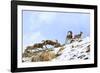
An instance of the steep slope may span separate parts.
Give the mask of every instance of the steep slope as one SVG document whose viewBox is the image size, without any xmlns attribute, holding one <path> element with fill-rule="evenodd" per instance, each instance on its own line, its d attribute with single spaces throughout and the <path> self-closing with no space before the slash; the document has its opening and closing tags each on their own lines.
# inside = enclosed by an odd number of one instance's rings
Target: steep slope
<svg viewBox="0 0 100 73">
<path fill-rule="evenodd" d="M 52 60 L 53 61 L 65 61 L 63 60 L 67 61 L 65 60 L 71 60 L 80 59 L 85 60 L 91 58 L 89 57 L 90 55 L 90 42 L 89 37 L 84 38 L 81 42 L 78 42 L 76 41 L 70 44 L 68 44 L 62 47 L 64 47 L 64 50 L 62 50 L 58 52 L 58 49 L 56 48 L 54 48 L 55 53 L 58 53 L 60 55 L 58 57 Z"/>
<path fill-rule="evenodd" d="M 40 50 L 36 51 L 36 50 L 29 52 L 24 53 L 23 58 L 23 62 L 32 62 L 47 61 L 51 61 L 49 62 L 58 61 L 64 61 L 79 60 L 86 60 L 90 58 L 90 47 L 91 41 L 90 43 L 89 37 L 85 37 L 87 38 L 81 39 L 83 40 L 79 42 L 77 41 L 72 42 L 74 43 L 67 44 L 57 48 L 52 48 L 52 50 L 49 49 L 43 50 L 44 49 Z"/>
</svg>

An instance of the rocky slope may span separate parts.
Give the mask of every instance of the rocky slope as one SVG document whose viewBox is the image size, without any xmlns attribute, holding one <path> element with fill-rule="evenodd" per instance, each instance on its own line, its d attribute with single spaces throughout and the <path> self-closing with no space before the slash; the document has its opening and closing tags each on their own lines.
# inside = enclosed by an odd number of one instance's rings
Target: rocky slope
<svg viewBox="0 0 100 73">
<path fill-rule="evenodd" d="M 46 61 L 63 61 L 74 60 L 79 59 L 86 60 L 90 58 L 90 43 L 91 43 L 89 39 L 89 37 L 85 37 L 87 38 L 81 39 L 83 40 L 79 42 L 77 41 L 72 42 L 74 43 L 64 45 L 60 47 L 56 48 L 52 48 L 52 50 L 49 49 L 48 51 L 48 49 L 44 50 L 40 50 L 33 52 L 32 51 L 27 53 L 24 52 L 23 57 L 23 62 L 31 62 Z"/>
<path fill-rule="evenodd" d="M 86 60 L 90 58 L 90 40 L 89 40 L 89 37 L 86 38 L 82 40 L 81 42 L 78 42 L 77 41 L 67 45 L 63 46 L 64 48 L 63 50 L 60 51 L 59 52 L 57 50 L 55 50 L 55 53 L 57 53 L 58 52 L 59 56 L 57 58 L 53 59 L 53 61 L 75 60 L 75 59 L 82 59 L 82 60 Z M 56 49 L 57 49 L 57 48 Z"/>
</svg>

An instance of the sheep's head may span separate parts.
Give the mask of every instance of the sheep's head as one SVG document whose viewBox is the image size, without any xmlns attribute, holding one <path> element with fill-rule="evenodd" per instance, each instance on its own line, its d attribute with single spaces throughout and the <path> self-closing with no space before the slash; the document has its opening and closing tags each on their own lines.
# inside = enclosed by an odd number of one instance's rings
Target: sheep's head
<svg viewBox="0 0 100 73">
<path fill-rule="evenodd" d="M 84 32 L 80 32 L 81 36 L 83 33 Z"/>
<path fill-rule="evenodd" d="M 71 35 L 73 34 L 72 31 L 67 31 L 69 32 L 66 34 Z"/>
</svg>

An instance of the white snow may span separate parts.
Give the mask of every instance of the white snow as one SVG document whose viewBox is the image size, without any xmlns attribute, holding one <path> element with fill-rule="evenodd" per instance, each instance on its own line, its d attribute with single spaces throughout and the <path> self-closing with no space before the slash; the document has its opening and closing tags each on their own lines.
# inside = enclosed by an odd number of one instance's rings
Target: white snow
<svg viewBox="0 0 100 73">
<path fill-rule="evenodd" d="M 88 45 L 89 47 L 90 43 L 89 37 L 87 37 L 83 39 L 81 40 L 83 41 L 79 42 L 76 41 L 70 44 L 68 44 L 64 46 L 66 48 L 64 50 L 60 51 L 60 53 L 61 55 L 51 61 L 65 61 L 70 60 L 83 59 L 84 60 L 86 58 L 90 59 L 89 58 L 89 51 L 88 53 L 86 52 L 87 48 Z M 56 54 L 57 52 L 57 51 L 61 48 L 55 48 L 54 50 Z"/>
<path fill-rule="evenodd" d="M 57 62 L 62 61 L 71 61 L 75 60 L 73 61 L 78 60 L 83 60 L 91 58 L 90 57 L 90 52 L 85 52 L 90 48 L 86 46 L 88 46 L 92 43 L 91 42 L 89 38 L 90 37 L 87 37 L 83 39 L 82 40 L 81 42 L 75 41 L 73 43 L 69 44 L 67 44 L 63 46 L 56 48 L 52 48 L 53 52 L 57 55 L 58 55 L 58 56 L 50 61 L 51 62 L 56 62 L 59 61 Z M 27 58 L 29 57 L 25 57 L 24 59 L 23 57 L 23 61 L 27 62 L 31 62 L 31 57 Z M 37 48 L 37 52 L 39 50 L 43 50 L 40 48 L 38 50 Z M 36 51 L 36 50 L 35 49 L 35 51 Z"/>
</svg>

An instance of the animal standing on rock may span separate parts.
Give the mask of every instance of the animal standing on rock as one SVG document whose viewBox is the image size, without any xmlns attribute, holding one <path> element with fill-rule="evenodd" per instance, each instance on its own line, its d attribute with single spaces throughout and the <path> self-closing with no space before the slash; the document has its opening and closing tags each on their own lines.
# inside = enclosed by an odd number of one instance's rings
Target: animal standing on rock
<svg viewBox="0 0 100 73">
<path fill-rule="evenodd" d="M 65 44 L 70 44 L 73 38 L 73 34 L 72 31 L 68 31 L 67 34 L 65 42 Z"/>
<path fill-rule="evenodd" d="M 75 39 L 80 42 L 81 40 L 82 42 L 81 38 L 82 39 L 83 32 L 80 32 L 80 34 L 75 35 L 74 38 Z"/>
</svg>

